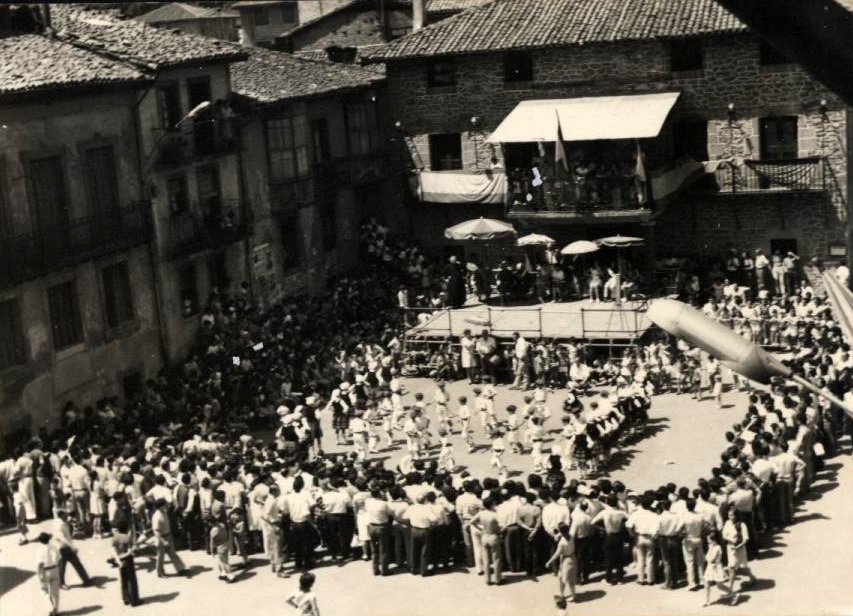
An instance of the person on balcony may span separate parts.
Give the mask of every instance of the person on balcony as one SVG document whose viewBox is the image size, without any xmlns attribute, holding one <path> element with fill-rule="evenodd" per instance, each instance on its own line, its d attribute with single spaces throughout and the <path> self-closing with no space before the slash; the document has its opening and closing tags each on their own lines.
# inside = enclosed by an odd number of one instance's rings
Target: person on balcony
<svg viewBox="0 0 853 616">
<path fill-rule="evenodd" d="M 618 282 L 617 272 L 611 267 L 606 268 L 608 277 L 604 285 L 604 299 L 607 300 L 616 299 L 617 286 Z"/>
<path fill-rule="evenodd" d="M 589 298 L 591 302 L 598 302 L 602 301 L 602 276 L 600 268 L 597 262 L 590 268 L 588 275 L 589 293 Z"/>
</svg>

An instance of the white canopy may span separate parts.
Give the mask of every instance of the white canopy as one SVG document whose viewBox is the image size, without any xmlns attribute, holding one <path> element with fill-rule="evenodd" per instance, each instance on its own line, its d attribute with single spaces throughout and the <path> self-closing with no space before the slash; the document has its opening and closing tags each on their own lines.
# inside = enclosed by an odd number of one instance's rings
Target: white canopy
<svg viewBox="0 0 853 616">
<path fill-rule="evenodd" d="M 556 141 L 558 116 L 563 141 L 585 141 L 611 139 L 650 138 L 658 135 L 667 116 L 679 96 L 678 92 L 565 99 L 549 99 L 521 101 L 490 136 L 487 141 L 494 143 L 546 141 Z"/>
</svg>

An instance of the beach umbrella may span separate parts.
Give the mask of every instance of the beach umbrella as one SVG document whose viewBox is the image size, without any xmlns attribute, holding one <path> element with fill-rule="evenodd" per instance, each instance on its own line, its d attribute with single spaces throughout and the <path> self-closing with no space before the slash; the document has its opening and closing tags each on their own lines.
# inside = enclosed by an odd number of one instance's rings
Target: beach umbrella
<svg viewBox="0 0 853 616">
<path fill-rule="evenodd" d="M 564 255 L 579 255 L 594 252 L 599 250 L 599 246 L 594 242 L 586 240 L 579 240 L 566 245 L 560 252 Z"/>
<path fill-rule="evenodd" d="M 449 239 L 458 240 L 465 240 L 486 241 L 490 240 L 515 237 L 517 233 L 510 223 L 498 220 L 481 217 L 478 219 L 474 219 L 463 222 L 448 228 L 445 231 L 445 237 Z"/>
<path fill-rule="evenodd" d="M 532 233 L 517 239 L 516 245 L 521 247 L 526 246 L 550 246 L 555 243 L 555 239 L 542 234 Z"/>
<path fill-rule="evenodd" d="M 615 248 L 624 248 L 643 245 L 644 240 L 641 238 L 624 236 L 618 235 L 602 238 L 596 241 L 598 244 L 606 247 Z"/>
</svg>

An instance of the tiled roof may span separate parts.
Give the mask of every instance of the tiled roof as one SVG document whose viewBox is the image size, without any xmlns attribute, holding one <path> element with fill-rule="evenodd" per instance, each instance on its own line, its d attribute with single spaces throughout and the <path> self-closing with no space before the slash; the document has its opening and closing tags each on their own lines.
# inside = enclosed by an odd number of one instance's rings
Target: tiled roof
<svg viewBox="0 0 853 616">
<path fill-rule="evenodd" d="M 374 71 L 358 66 L 305 59 L 283 52 L 278 52 L 251 47 L 249 60 L 231 64 L 232 91 L 239 96 L 255 103 L 266 105 L 366 86 L 382 81 L 383 76 Z"/>
<path fill-rule="evenodd" d="M 381 45 L 365 45 L 356 47 L 356 54 L 353 64 L 380 74 L 384 74 L 384 64 L 378 63 L 373 63 L 362 67 L 362 61 L 371 51 L 383 46 Z M 296 57 L 315 61 L 330 62 L 326 49 L 301 49 L 292 53 Z"/>
<path fill-rule="evenodd" d="M 174 2 L 150 11 L 135 18 L 136 20 L 149 23 L 181 21 L 214 18 L 237 18 L 239 14 L 235 12 L 197 6 L 178 2 Z"/>
<path fill-rule="evenodd" d="M 237 44 L 170 29 L 162 29 L 139 21 L 119 19 L 112 13 L 83 9 L 78 5 L 52 5 L 51 15 L 52 23 L 60 38 L 90 47 L 99 52 L 119 59 L 141 64 L 149 68 L 158 69 L 184 65 L 201 61 L 225 62 L 245 58 L 245 50 Z"/>
<path fill-rule="evenodd" d="M 481 6 L 494 0 L 427 0 L 426 8 L 428 13 L 451 12 L 457 12 Z"/>
<path fill-rule="evenodd" d="M 296 0 L 246 0 L 233 3 L 230 8 L 234 9 L 249 8 L 278 5 L 288 3 L 292 3 Z"/>
<path fill-rule="evenodd" d="M 371 61 L 496 51 L 511 49 L 537 48 L 629 40 L 688 37 L 697 35 L 747 31 L 745 25 L 712 0 L 496 0 L 480 7 L 470 9 L 390 43 L 369 56 Z"/>
<path fill-rule="evenodd" d="M 49 90 L 56 88 L 102 84 L 115 84 L 140 82 L 146 77 L 140 70 L 126 63 L 105 58 L 97 54 L 74 46 L 56 39 L 51 39 L 39 34 L 29 34 L 0 39 L 0 95 Z"/>
</svg>

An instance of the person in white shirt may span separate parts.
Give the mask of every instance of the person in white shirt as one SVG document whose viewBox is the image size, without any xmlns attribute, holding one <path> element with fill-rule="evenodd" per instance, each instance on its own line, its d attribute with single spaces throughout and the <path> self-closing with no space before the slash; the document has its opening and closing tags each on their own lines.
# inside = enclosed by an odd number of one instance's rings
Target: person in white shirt
<svg viewBox="0 0 853 616">
<path fill-rule="evenodd" d="M 461 367 L 468 379 L 469 384 L 473 384 L 475 375 L 474 354 L 475 342 L 471 335 L 470 329 L 465 329 L 460 340 L 460 359 Z"/>
<path fill-rule="evenodd" d="M 59 517 L 53 521 L 53 530 L 52 541 L 59 555 L 58 570 L 60 584 L 63 589 L 67 589 L 65 582 L 65 570 L 68 563 L 72 565 L 80 578 L 84 586 L 91 586 L 91 580 L 85 568 L 77 555 L 77 550 L 74 546 L 71 529 L 67 520 L 68 516 L 67 511 L 59 510 Z"/>
<path fill-rule="evenodd" d="M 60 555 L 56 544 L 49 533 L 43 532 L 37 537 L 40 545 L 36 560 L 37 574 L 41 592 L 50 616 L 56 616 L 59 611 L 59 602 L 60 586 L 59 569 Z"/>
<path fill-rule="evenodd" d="M 263 501 L 261 519 L 264 547 L 267 555 L 270 560 L 270 565 L 273 572 L 281 574 L 282 570 L 281 521 L 280 490 L 277 484 L 269 485 L 269 490 Z"/>
<path fill-rule="evenodd" d="M 510 389 L 528 389 L 530 380 L 529 377 L 529 360 L 528 356 L 530 345 L 528 341 L 521 335 L 517 332 L 514 333 L 514 345 L 513 349 L 514 361 L 515 377 Z"/>
</svg>

